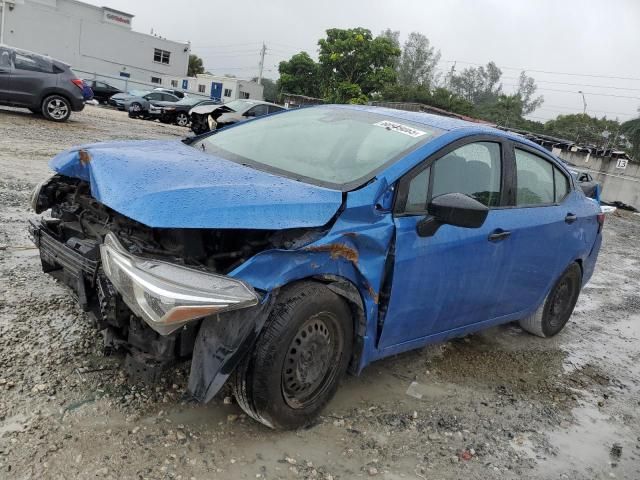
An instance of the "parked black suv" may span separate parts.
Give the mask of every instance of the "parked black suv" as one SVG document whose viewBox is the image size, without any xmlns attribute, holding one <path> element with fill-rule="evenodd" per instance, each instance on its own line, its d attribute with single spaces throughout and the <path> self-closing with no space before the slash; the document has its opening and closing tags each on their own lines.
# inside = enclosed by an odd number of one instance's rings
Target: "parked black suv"
<svg viewBox="0 0 640 480">
<path fill-rule="evenodd" d="M 60 122 L 65 121 L 69 118 L 71 111 L 81 111 L 84 107 L 84 101 L 92 98 L 92 90 L 81 81 L 67 64 L 49 57 L 0 44 L 0 105 L 29 108 L 33 113 L 41 114 L 49 120 Z"/>
<path fill-rule="evenodd" d="M 107 104 L 110 97 L 114 95 L 119 93 L 123 93 L 122 90 L 112 86 L 103 81 L 95 80 L 84 79 L 85 84 L 89 86 L 93 91 L 94 99 L 101 103 Z"/>
</svg>

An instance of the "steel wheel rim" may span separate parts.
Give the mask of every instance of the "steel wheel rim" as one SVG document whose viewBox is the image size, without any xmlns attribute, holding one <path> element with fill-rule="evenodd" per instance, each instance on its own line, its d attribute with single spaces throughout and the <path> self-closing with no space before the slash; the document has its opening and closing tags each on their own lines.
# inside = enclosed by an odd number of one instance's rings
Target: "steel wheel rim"
<svg viewBox="0 0 640 480">
<path fill-rule="evenodd" d="M 340 354 L 343 348 L 342 341 L 336 329 L 336 319 L 326 311 L 310 318 L 301 326 L 291 342 L 285 355 L 281 378 L 282 391 L 285 401 L 291 408 L 300 409 L 313 402 L 322 395 L 331 384 L 338 370 L 338 365 Z"/>
<path fill-rule="evenodd" d="M 576 287 L 574 279 L 565 276 L 555 289 L 549 307 L 549 324 L 552 328 L 556 328 L 564 322 L 568 312 L 571 310 Z"/>
<path fill-rule="evenodd" d="M 177 116 L 176 123 L 180 126 L 186 126 L 188 122 L 188 117 L 184 114 L 182 114 Z"/>
<path fill-rule="evenodd" d="M 51 99 L 47 104 L 47 111 L 49 115 L 53 118 L 58 120 L 64 118 L 68 113 L 68 108 L 64 101 L 57 99 Z"/>
</svg>

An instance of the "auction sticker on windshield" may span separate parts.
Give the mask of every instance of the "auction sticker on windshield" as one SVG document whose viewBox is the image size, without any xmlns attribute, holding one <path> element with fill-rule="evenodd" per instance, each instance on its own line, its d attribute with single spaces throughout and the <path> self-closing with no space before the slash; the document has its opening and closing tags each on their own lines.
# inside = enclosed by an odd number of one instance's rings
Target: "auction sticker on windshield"
<svg viewBox="0 0 640 480">
<path fill-rule="evenodd" d="M 373 125 L 378 126 L 407 135 L 411 137 L 416 138 L 425 135 L 427 132 L 415 129 L 406 125 L 385 120 L 376 123 Z"/>
</svg>

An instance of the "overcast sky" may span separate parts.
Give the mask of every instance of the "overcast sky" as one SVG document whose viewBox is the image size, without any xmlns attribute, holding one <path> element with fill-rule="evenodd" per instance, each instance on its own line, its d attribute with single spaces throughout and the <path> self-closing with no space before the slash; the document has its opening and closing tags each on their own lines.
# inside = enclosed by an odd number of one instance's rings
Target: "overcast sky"
<svg viewBox="0 0 640 480">
<path fill-rule="evenodd" d="M 192 42 L 192 51 L 203 58 L 206 69 L 214 73 L 250 77 L 257 75 L 259 49 L 263 40 L 267 47 L 264 76 L 276 79 L 278 62 L 301 50 L 317 56 L 317 41 L 328 28 L 366 27 L 376 34 L 387 28 L 400 31 L 402 42 L 412 30 L 424 33 L 442 54 L 439 69 L 447 72 L 456 60 L 456 71 L 493 60 L 503 71 L 503 85 L 506 92 L 512 91 L 522 68 L 535 78 L 546 103 L 531 116 L 539 120 L 553 119 L 557 114 L 582 112 L 583 104 L 580 90 L 584 91 L 589 114 L 627 120 L 635 116 L 640 105 L 640 0 L 367 0 L 268 0 L 245 0 L 230 3 L 214 2 L 207 0 L 135 0 L 89 0 L 93 5 L 106 6 L 134 14 L 133 29 L 148 34 L 151 30 L 168 39 Z"/>
</svg>

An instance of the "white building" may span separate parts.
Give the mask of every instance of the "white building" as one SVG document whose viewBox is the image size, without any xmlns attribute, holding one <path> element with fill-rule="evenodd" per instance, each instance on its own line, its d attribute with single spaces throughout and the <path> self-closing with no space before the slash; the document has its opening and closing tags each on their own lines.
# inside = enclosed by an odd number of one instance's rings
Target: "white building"
<svg viewBox="0 0 640 480">
<path fill-rule="evenodd" d="M 168 87 L 170 77 L 186 76 L 190 49 L 189 43 L 172 41 L 152 35 L 132 31 L 132 15 L 105 7 L 98 7 L 74 0 L 0 0 L 0 5 L 5 4 L 2 38 L 5 44 L 50 56 L 70 64 L 79 75 L 85 78 L 101 78 L 117 87 L 123 88 L 130 82 L 129 88 L 139 87 L 136 83 L 156 84 Z"/>
<path fill-rule="evenodd" d="M 252 99 L 263 100 L 263 86 L 255 82 L 232 77 L 219 76 L 208 74 L 200 74 L 195 77 L 180 77 L 170 78 L 167 86 L 171 88 L 176 88 L 202 95 L 219 100 L 224 103 L 231 100 L 238 99 Z"/>
</svg>

